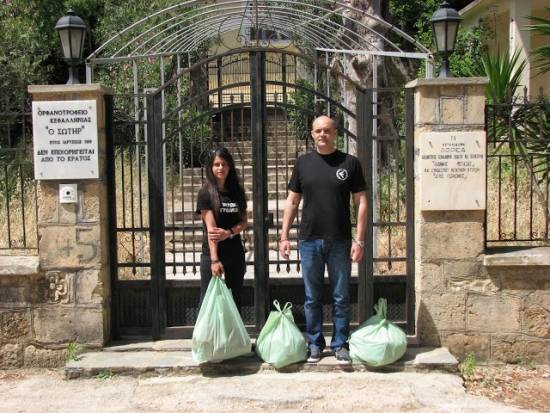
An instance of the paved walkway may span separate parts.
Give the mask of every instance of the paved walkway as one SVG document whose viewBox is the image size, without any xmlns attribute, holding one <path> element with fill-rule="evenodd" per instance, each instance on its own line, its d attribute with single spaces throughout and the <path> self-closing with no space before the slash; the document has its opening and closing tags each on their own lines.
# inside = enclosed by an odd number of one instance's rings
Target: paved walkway
<svg viewBox="0 0 550 413">
<path fill-rule="evenodd" d="M 147 377 L 135 377 L 121 376 L 72 380 L 65 380 L 62 370 L 25 372 L 0 372 L 0 411 L 8 413 L 15 412 L 59 413 L 92 412 L 108 413 L 113 412 L 246 412 L 343 412 L 347 413 L 370 412 L 458 412 L 503 413 L 524 411 L 493 402 L 487 399 L 466 394 L 459 376 L 443 373 L 310 372 L 290 373 L 265 372 L 236 376 L 209 377 L 202 375 Z"/>
</svg>

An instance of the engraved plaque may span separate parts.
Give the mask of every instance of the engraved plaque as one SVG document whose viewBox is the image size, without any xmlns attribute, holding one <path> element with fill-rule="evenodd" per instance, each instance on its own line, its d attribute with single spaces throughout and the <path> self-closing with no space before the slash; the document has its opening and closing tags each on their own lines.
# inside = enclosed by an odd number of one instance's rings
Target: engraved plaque
<svg viewBox="0 0 550 413">
<path fill-rule="evenodd" d="M 421 182 L 421 210 L 480 210 L 486 208 L 486 141 L 485 132 L 481 131 L 474 132 L 432 132 L 420 134 L 420 163 L 419 167 Z"/>
<path fill-rule="evenodd" d="M 98 142 L 97 119 L 97 108 L 95 100 L 87 100 L 83 101 L 33 101 L 33 143 L 35 179 L 40 180 L 73 179 L 93 179 L 98 178 Z"/>
</svg>

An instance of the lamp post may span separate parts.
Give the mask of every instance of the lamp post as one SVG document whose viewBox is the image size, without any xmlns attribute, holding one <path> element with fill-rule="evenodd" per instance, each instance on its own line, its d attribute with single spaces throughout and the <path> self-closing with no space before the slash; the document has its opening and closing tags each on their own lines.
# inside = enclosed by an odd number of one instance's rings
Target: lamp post
<svg viewBox="0 0 550 413">
<path fill-rule="evenodd" d="M 437 52 L 442 57 L 442 64 L 439 76 L 441 78 L 452 77 L 449 68 L 449 57 L 452 53 L 454 49 L 458 28 L 462 18 L 456 10 L 450 6 L 449 1 L 443 1 L 439 9 L 434 12 L 430 21 L 432 25 L 433 35 Z"/>
<path fill-rule="evenodd" d="M 60 18 L 57 22 L 55 28 L 58 32 L 60 37 L 64 57 L 69 67 L 69 77 L 66 84 L 79 84 L 77 66 L 82 60 L 84 44 L 86 29 L 86 25 L 82 19 L 76 15 L 72 9 L 69 9 L 66 15 Z"/>
</svg>

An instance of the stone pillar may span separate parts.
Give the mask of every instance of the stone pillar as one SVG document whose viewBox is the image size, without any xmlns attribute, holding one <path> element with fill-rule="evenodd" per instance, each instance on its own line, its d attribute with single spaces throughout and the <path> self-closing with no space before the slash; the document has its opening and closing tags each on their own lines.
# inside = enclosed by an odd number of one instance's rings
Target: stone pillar
<svg viewBox="0 0 550 413">
<path fill-rule="evenodd" d="M 38 196 L 39 268 L 49 284 L 48 304 L 35 309 L 32 321 L 35 342 L 39 347 L 76 341 L 90 347 L 101 347 L 110 337 L 110 288 L 108 208 L 105 149 L 106 145 L 105 125 L 106 119 L 105 95 L 112 94 L 110 90 L 99 85 L 81 85 L 28 86 L 34 101 L 54 101 L 95 100 L 97 104 L 99 179 L 39 181 Z M 78 198 L 76 204 L 59 203 L 59 183 L 68 184 L 77 184 Z"/>
<path fill-rule="evenodd" d="M 464 284 L 479 283 L 479 288 L 491 288 L 490 280 L 478 279 L 483 273 L 484 231 L 484 210 L 449 210 L 421 211 L 420 174 L 420 135 L 425 132 L 459 132 L 484 131 L 485 86 L 487 82 L 485 78 L 448 78 L 446 79 L 420 79 L 409 83 L 406 87 L 414 89 L 415 193 L 415 281 L 416 303 L 416 329 L 419 342 L 423 345 L 444 345 L 444 338 L 449 332 L 465 331 L 466 303 L 466 289 L 462 288 Z"/>
</svg>

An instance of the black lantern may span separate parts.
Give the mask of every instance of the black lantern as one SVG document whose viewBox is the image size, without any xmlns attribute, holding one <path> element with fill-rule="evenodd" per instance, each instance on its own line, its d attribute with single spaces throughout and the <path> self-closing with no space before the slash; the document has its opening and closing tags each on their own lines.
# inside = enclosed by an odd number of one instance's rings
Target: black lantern
<svg viewBox="0 0 550 413">
<path fill-rule="evenodd" d="M 449 56 L 453 52 L 459 25 L 462 18 L 455 9 L 451 8 L 448 1 L 443 1 L 439 9 L 435 11 L 431 19 L 433 34 L 437 52 L 442 58 L 442 64 L 439 76 L 441 78 L 452 77 L 448 65 Z"/>
<path fill-rule="evenodd" d="M 69 78 L 66 84 L 79 84 L 77 66 L 82 60 L 84 44 L 86 29 L 86 25 L 82 19 L 76 15 L 72 9 L 69 9 L 66 16 L 61 17 L 57 22 L 55 28 L 58 32 L 60 37 L 64 57 L 69 67 Z"/>
</svg>

